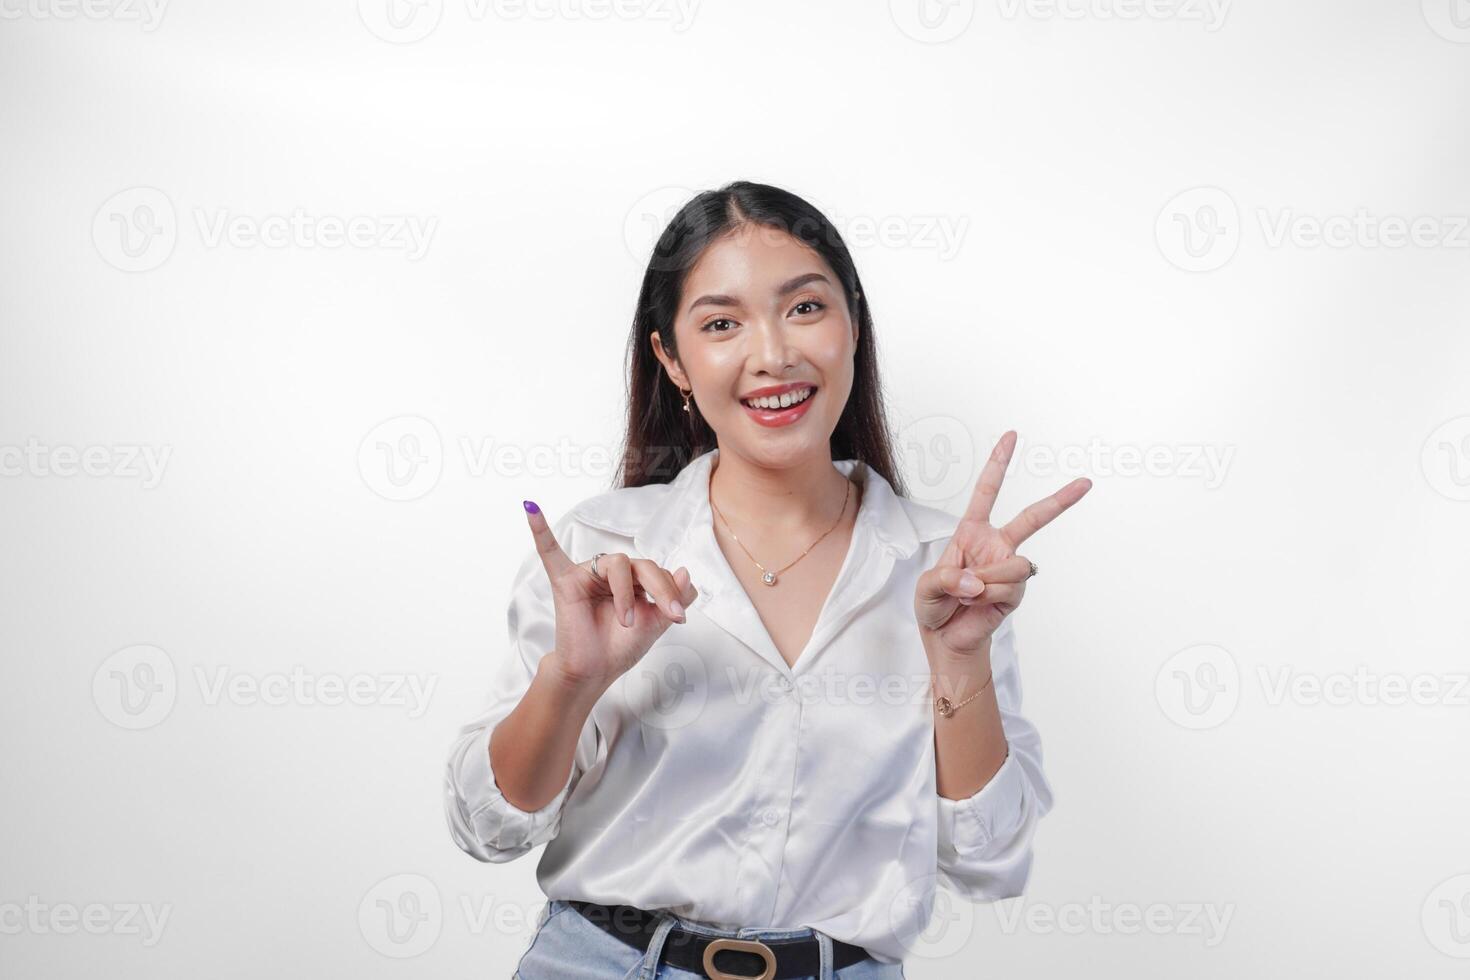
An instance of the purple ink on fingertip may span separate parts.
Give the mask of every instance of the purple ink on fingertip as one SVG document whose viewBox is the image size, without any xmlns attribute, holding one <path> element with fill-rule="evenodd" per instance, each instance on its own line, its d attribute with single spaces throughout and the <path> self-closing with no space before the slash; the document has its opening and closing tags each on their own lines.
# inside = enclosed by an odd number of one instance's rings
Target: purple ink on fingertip
<svg viewBox="0 0 1470 980">
<path fill-rule="evenodd" d="M 523 506 L 526 512 L 533 514 L 540 513 L 540 509 L 534 501 L 527 500 L 523 500 Z"/>
</svg>

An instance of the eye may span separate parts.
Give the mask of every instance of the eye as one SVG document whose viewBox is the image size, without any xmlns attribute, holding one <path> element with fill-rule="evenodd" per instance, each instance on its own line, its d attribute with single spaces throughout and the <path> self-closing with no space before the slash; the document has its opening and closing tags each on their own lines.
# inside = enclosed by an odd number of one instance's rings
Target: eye
<svg viewBox="0 0 1470 980">
<path fill-rule="evenodd" d="M 807 315 L 826 308 L 825 304 L 814 298 L 807 298 L 800 301 L 793 307 L 793 311 L 800 315 Z M 806 313 L 799 312 L 801 307 L 811 307 L 812 309 Z"/>
<path fill-rule="evenodd" d="M 727 318 L 717 318 L 706 322 L 700 329 L 705 332 L 712 332 L 719 333 L 728 332 L 729 327 L 722 329 L 716 329 L 716 324 L 728 324 L 732 328 L 736 322 Z"/>
</svg>

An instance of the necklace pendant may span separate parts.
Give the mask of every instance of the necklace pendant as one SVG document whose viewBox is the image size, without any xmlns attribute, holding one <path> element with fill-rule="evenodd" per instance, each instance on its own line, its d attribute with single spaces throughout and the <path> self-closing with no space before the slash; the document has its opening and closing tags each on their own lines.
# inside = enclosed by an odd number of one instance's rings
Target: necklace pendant
<svg viewBox="0 0 1470 980">
<path fill-rule="evenodd" d="M 770 571 L 763 572 L 762 579 L 763 583 L 769 586 L 774 586 L 777 582 L 776 574 Z"/>
</svg>

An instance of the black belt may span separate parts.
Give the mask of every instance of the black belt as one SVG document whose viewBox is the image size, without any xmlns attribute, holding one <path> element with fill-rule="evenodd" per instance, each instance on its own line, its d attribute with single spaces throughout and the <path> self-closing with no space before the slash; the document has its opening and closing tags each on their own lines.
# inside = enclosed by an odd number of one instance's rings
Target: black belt
<svg viewBox="0 0 1470 980">
<path fill-rule="evenodd" d="M 760 940 L 753 938 L 733 938 L 711 937 L 687 930 L 677 924 L 666 935 L 661 961 L 713 980 L 784 980 L 820 975 L 820 948 L 816 937 Z M 570 899 L 569 905 L 597 926 L 635 949 L 646 952 L 660 921 L 656 914 L 626 905 L 612 906 Z M 831 939 L 834 971 L 871 957 L 862 947 Z"/>
</svg>

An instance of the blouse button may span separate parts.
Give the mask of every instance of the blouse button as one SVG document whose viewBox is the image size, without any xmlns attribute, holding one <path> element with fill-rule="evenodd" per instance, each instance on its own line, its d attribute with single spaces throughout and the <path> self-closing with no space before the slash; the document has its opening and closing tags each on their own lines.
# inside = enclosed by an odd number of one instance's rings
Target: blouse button
<svg viewBox="0 0 1470 980">
<path fill-rule="evenodd" d="M 762 822 L 769 827 L 774 827 L 779 821 L 779 815 L 774 809 L 768 807 L 763 812 L 761 816 Z"/>
</svg>

